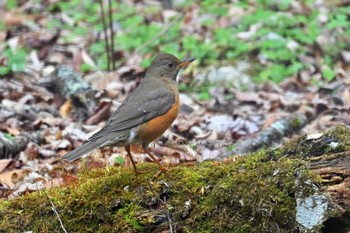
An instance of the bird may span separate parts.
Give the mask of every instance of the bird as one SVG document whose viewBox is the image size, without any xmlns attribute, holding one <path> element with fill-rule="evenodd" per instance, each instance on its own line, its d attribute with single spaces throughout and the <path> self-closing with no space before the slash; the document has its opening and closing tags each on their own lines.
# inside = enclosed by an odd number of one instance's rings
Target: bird
<svg viewBox="0 0 350 233">
<path fill-rule="evenodd" d="M 120 146 L 124 146 L 128 156 L 130 159 L 135 173 L 139 173 L 130 150 L 131 145 L 141 145 L 143 149 L 148 155 L 159 167 L 160 171 L 164 172 L 168 170 L 152 154 L 149 149 L 149 144 L 163 134 L 171 125 L 178 115 L 179 111 L 179 93 L 177 85 L 177 78 L 181 69 L 186 67 L 196 58 L 189 58 L 182 60 L 171 54 L 161 53 L 154 58 L 146 72 L 145 76 L 135 90 L 129 94 L 120 106 L 114 111 L 101 129 L 89 138 L 87 142 L 74 150 L 69 152 L 62 157 L 63 160 L 70 162 L 75 160 L 87 153 L 98 148 Z"/>
</svg>

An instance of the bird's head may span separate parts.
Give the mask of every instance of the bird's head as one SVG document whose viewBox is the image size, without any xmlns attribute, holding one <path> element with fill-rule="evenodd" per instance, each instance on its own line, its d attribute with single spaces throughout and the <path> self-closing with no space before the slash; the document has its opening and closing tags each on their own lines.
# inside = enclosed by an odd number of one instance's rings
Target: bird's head
<svg viewBox="0 0 350 233">
<path fill-rule="evenodd" d="M 168 54 L 159 54 L 152 62 L 147 72 L 146 76 L 150 76 L 157 77 L 157 76 L 164 77 L 168 78 L 172 80 L 176 80 L 178 73 L 182 67 L 183 68 L 184 68 L 193 61 L 196 59 L 194 58 L 190 58 L 182 60 L 180 60 L 176 57 L 174 55 Z"/>
</svg>

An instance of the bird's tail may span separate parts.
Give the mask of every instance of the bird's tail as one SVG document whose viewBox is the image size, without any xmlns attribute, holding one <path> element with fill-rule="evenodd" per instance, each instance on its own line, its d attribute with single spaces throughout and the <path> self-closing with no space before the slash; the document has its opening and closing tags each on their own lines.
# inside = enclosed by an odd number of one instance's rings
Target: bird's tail
<svg viewBox="0 0 350 233">
<path fill-rule="evenodd" d="M 93 150 L 94 149 L 98 148 L 100 145 L 101 144 L 96 141 L 90 141 L 86 143 L 72 151 L 71 151 L 63 156 L 62 159 L 66 161 L 73 161 L 79 158 L 85 154 Z"/>
</svg>

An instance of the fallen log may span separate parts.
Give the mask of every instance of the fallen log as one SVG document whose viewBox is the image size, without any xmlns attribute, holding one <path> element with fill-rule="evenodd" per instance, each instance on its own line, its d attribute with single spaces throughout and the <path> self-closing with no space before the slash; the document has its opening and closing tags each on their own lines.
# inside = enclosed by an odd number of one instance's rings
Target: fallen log
<svg viewBox="0 0 350 233">
<path fill-rule="evenodd" d="M 301 129 L 307 124 L 307 118 L 304 114 L 300 113 L 292 113 L 289 117 L 281 119 L 275 122 L 265 129 L 261 131 L 254 136 L 250 136 L 242 139 L 235 143 L 235 149 L 231 152 L 234 154 L 243 154 L 255 151 L 265 146 L 270 146 L 274 143 L 276 143 L 283 139 L 286 136 L 297 133 Z"/>
<path fill-rule="evenodd" d="M 142 164 L 138 167 L 144 174 L 136 176 L 132 170 L 121 167 L 112 167 L 87 171 L 72 179 L 73 174 L 62 175 L 68 177 L 63 186 L 30 194 L 0 203 L 0 228 L 5 232 L 21 232 L 29 230 L 37 232 L 59 232 L 63 227 L 69 232 L 163 232 L 172 230 L 178 232 L 318 232 L 334 232 L 334 225 L 339 229 L 348 230 L 346 223 L 350 220 L 348 212 L 350 200 L 348 193 L 348 182 L 350 154 L 350 130 L 345 127 L 338 127 L 317 137 L 302 136 L 287 143 L 280 148 L 263 150 L 245 156 L 235 157 L 219 162 L 211 161 L 184 166 L 178 166 L 166 173 L 157 174 L 157 166 Z"/>
</svg>

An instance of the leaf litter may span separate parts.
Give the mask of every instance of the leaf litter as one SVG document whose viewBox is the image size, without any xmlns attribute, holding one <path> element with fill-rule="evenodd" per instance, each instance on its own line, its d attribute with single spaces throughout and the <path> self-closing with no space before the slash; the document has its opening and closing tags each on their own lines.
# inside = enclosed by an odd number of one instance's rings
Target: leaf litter
<svg viewBox="0 0 350 233">
<path fill-rule="evenodd" d="M 11 198 L 28 192 L 72 182 L 75 178 L 75 174 L 82 170 L 82 162 L 62 165 L 59 159 L 66 153 L 84 143 L 91 135 L 102 127 L 109 116 L 136 87 L 145 73 L 145 69 L 141 65 L 142 59 L 154 57 L 154 51 L 145 54 L 120 51 L 116 53 L 120 63 L 115 72 L 98 72 L 98 61 L 94 60 L 87 47 L 102 36 L 92 30 L 87 36 L 74 35 L 66 29 L 54 30 L 43 29 L 54 19 L 58 19 L 69 25 L 84 26 L 66 13 L 32 14 L 25 13 L 34 8 L 31 1 L 16 11 L 10 11 L 3 13 L 5 28 L 0 29 L 0 51 L 4 52 L 5 48 L 15 51 L 25 47 L 30 52 L 26 58 L 27 64 L 23 72 L 14 72 L 9 76 L 0 78 L 0 192 L 2 197 Z M 271 82 L 256 84 L 249 72 L 253 65 L 243 60 L 234 64 L 221 61 L 213 65 L 207 65 L 204 60 L 200 60 L 183 73 L 180 83 L 195 91 L 187 90 L 181 92 L 181 112 L 169 130 L 151 145 L 153 153 L 166 164 L 173 165 L 208 160 L 220 160 L 235 154 L 235 148 L 239 142 L 258 139 L 259 135 L 282 119 L 287 119 L 292 113 L 301 113 L 307 120 L 305 127 L 300 127 L 298 134 L 306 133 L 312 137 L 321 131 L 340 123 L 348 125 L 350 121 L 349 109 L 350 103 L 350 79 L 349 70 L 350 58 L 348 50 L 342 51 L 335 72 L 335 78 L 331 81 L 325 79 L 322 71 L 328 67 L 319 67 L 323 46 L 335 43 L 326 29 L 317 39 L 317 46 L 309 47 L 311 55 L 302 57 L 304 67 L 297 75 L 286 78 L 279 85 Z M 183 35 L 191 34 L 199 38 L 206 38 L 215 27 L 227 27 L 236 23 L 248 12 L 239 7 L 231 6 L 226 17 L 201 12 L 198 5 L 193 4 L 181 19 L 180 30 Z M 84 165 L 89 169 L 110 166 L 131 166 L 123 148 L 109 148 L 91 152 L 84 160 Z M 58 75 L 61 65 L 69 65 L 69 74 L 80 79 L 76 91 L 70 92 L 72 87 L 67 80 L 60 80 Z M 180 12 L 176 10 L 164 10 L 161 15 L 149 13 L 149 20 L 163 24 Z M 256 24 L 236 36 L 242 40 L 250 41 L 262 25 Z M 291 10 L 304 14 L 309 14 L 310 8 L 297 1 L 293 1 Z M 133 147 L 132 151 L 137 162 L 149 161 L 147 157 L 139 147 Z M 276 146 L 294 134 L 284 134 L 271 142 L 271 146 Z M 326 6 L 322 6 L 319 21 L 327 22 Z M 0 65 L 7 65 L 10 61 L 0 52 Z M 90 68 L 90 72 L 83 73 L 77 72 L 84 63 Z M 141 9 L 147 1 L 128 1 Z M 301 45 L 291 40 L 287 48 L 294 49 Z M 283 39 L 277 34 L 269 33 L 268 38 L 275 40 Z M 270 63 L 261 53 L 260 62 Z M 34 140 L 27 135 L 36 133 L 38 140 Z M 128 29 L 120 28 L 116 25 L 118 34 Z M 203 26 L 203 22 L 215 22 L 211 25 Z M 66 42 L 67 36 L 71 36 L 69 44 Z M 71 173 L 64 173 L 62 166 Z"/>
</svg>

